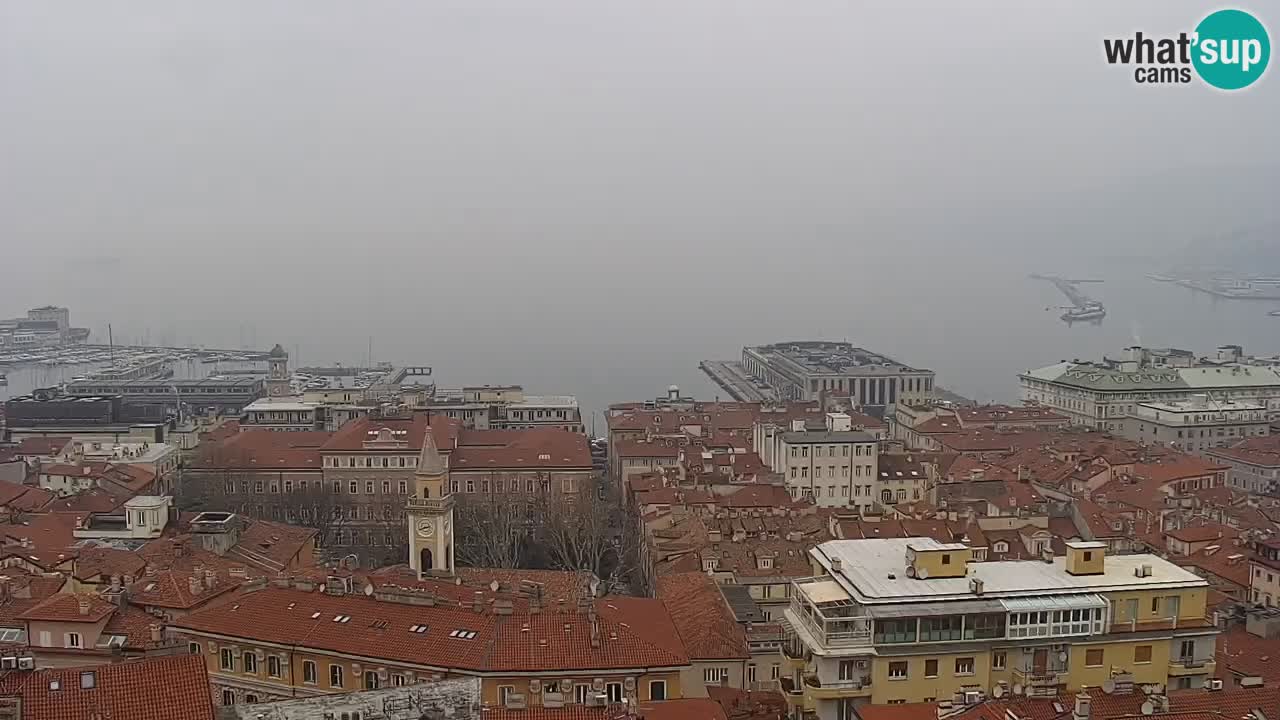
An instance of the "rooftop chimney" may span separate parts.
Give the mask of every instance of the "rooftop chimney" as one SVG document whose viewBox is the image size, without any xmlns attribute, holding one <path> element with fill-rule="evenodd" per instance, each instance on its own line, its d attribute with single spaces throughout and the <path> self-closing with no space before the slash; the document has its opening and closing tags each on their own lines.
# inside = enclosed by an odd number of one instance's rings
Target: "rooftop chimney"
<svg viewBox="0 0 1280 720">
<path fill-rule="evenodd" d="M 1072 716 L 1072 720 L 1089 720 L 1091 712 L 1091 697 L 1085 692 L 1081 691 L 1076 696 Z"/>
<path fill-rule="evenodd" d="M 160 643 L 162 640 L 162 627 L 156 623 L 149 626 L 150 634 L 151 643 Z"/>
<path fill-rule="evenodd" d="M 78 600 L 78 611 L 80 616 L 88 616 L 90 608 L 90 603 L 88 599 L 84 597 L 80 597 Z"/>
</svg>

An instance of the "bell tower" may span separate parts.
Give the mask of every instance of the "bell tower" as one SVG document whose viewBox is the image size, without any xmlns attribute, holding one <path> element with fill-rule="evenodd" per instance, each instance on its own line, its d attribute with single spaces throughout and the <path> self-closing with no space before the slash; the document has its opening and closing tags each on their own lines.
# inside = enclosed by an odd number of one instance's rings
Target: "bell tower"
<svg viewBox="0 0 1280 720">
<path fill-rule="evenodd" d="M 454 570 L 453 517 L 454 498 L 451 493 L 449 472 L 437 448 L 432 427 L 428 424 L 414 476 L 414 492 L 407 500 L 409 543 L 409 565 L 421 576 L 429 574 L 451 576 Z"/>
<path fill-rule="evenodd" d="M 278 342 L 268 354 L 268 372 L 265 384 L 268 397 L 283 397 L 291 394 L 290 380 L 288 370 L 288 354 Z"/>
</svg>

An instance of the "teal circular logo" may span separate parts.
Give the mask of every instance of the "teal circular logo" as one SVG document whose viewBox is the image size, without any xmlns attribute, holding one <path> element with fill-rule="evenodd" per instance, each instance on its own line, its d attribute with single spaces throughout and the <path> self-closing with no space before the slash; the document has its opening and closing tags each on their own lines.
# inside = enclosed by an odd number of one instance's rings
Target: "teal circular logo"
<svg viewBox="0 0 1280 720">
<path fill-rule="evenodd" d="M 1270 53 L 1269 37 L 1265 27 L 1252 15 L 1241 10 L 1227 9 L 1217 11 L 1205 17 L 1196 28 L 1195 48 L 1192 59 L 1196 71 L 1207 84 L 1223 90 L 1237 90 L 1249 86 L 1262 76 L 1268 64 Z"/>
</svg>

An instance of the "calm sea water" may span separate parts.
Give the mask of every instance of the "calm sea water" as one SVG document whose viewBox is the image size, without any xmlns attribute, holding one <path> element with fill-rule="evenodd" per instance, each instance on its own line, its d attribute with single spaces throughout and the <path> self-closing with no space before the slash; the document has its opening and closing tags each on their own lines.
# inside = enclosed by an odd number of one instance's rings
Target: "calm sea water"
<svg viewBox="0 0 1280 720">
<path fill-rule="evenodd" d="M 1104 282 L 1080 287 L 1107 305 L 1108 315 L 1101 323 L 1064 324 L 1058 317 L 1066 301 L 1053 285 L 1008 268 L 974 269 L 954 277 L 940 270 L 902 282 L 813 290 L 812 295 L 779 300 L 750 292 L 719 298 L 698 312 L 663 306 L 648 314 L 618 317 L 601 325 L 558 327 L 541 343 L 523 325 L 462 342 L 434 342 L 428 337 L 404 340 L 376 358 L 433 365 L 440 385 L 519 382 L 531 393 L 576 393 L 586 412 L 603 410 L 609 403 L 658 397 L 671 384 L 678 384 L 685 393 L 709 399 L 722 394 L 697 368 L 699 360 L 737 358 L 743 345 L 807 338 L 846 339 L 937 372 L 940 384 L 978 400 L 1015 401 L 1019 371 L 1068 359 L 1095 359 L 1136 343 L 1159 347 L 1176 346 L 1210 354 L 1220 343 L 1242 344 L 1250 354 L 1280 353 L 1280 319 L 1267 316 L 1276 303 L 1224 300 L 1143 277 L 1144 268 L 1120 266 L 1087 274 Z M 305 363 L 358 362 L 368 346 L 307 334 L 286 347 L 300 347 Z M 0 389 L 0 398 L 70 379 L 88 368 L 39 366 L 7 369 L 10 385 Z M 201 377 L 213 368 L 196 362 L 177 366 L 179 377 Z M 1065 274 L 1066 268 L 1036 268 Z"/>
</svg>

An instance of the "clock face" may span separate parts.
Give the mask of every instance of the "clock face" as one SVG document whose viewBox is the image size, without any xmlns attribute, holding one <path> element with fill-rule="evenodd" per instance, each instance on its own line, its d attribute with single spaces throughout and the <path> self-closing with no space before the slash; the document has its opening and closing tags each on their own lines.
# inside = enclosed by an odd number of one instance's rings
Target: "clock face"
<svg viewBox="0 0 1280 720">
<path fill-rule="evenodd" d="M 417 522 L 417 530 L 420 536 L 425 537 L 431 537 L 434 533 L 434 523 L 428 519 L 422 519 Z"/>
</svg>

